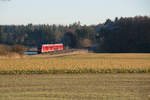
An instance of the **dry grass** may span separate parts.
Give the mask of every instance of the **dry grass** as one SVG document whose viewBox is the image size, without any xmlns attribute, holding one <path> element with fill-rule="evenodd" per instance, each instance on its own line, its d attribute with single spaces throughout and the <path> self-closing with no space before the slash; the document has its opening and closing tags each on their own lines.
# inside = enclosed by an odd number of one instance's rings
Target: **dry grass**
<svg viewBox="0 0 150 100">
<path fill-rule="evenodd" d="M 120 72 L 149 72 L 150 70 L 150 54 L 107 54 L 102 54 L 86 53 L 78 54 L 75 53 L 73 54 L 58 55 L 52 56 L 47 56 L 43 55 L 37 56 L 30 56 L 21 58 L 17 58 L 11 59 L 13 58 L 0 59 L 0 71 L 15 71 L 13 70 L 20 71 L 43 71 L 48 72 L 54 70 L 54 71 L 71 72 Z"/>
<path fill-rule="evenodd" d="M 10 53 L 7 55 L 2 55 L 0 56 L 0 60 L 3 59 L 10 59 L 19 58 L 23 58 L 27 56 L 25 55 L 21 55 L 17 53 Z"/>
<path fill-rule="evenodd" d="M 0 100 L 149 100 L 150 90 L 150 74 L 148 73 L 141 74 L 137 73 L 138 74 L 68 74 L 56 74 L 58 75 L 52 74 L 32 75 L 0 75 Z"/>
</svg>

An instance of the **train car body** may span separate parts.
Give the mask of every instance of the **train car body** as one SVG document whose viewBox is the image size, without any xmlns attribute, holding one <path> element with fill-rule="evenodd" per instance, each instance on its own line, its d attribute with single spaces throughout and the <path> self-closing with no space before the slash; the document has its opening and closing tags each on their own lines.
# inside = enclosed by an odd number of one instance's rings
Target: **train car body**
<svg viewBox="0 0 150 100">
<path fill-rule="evenodd" d="M 42 44 L 42 46 L 41 44 L 39 48 L 38 46 L 38 52 L 41 53 L 47 52 L 56 51 L 63 50 L 64 48 L 63 44 Z"/>
</svg>

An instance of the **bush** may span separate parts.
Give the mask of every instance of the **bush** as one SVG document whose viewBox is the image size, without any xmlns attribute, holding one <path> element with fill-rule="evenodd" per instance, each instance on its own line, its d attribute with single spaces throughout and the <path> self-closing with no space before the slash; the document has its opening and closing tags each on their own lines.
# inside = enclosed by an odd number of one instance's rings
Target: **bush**
<svg viewBox="0 0 150 100">
<path fill-rule="evenodd" d="M 11 51 L 11 47 L 6 45 L 0 45 L 0 55 L 9 55 Z"/>
<path fill-rule="evenodd" d="M 17 54 L 23 55 L 25 50 L 25 47 L 21 45 L 14 45 L 12 48 L 12 52 L 19 53 Z"/>
</svg>

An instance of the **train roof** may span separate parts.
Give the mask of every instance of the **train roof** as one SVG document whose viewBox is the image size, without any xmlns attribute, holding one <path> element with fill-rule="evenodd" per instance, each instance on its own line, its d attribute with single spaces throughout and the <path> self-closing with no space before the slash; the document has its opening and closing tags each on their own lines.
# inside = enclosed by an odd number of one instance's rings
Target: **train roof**
<svg viewBox="0 0 150 100">
<path fill-rule="evenodd" d="M 54 46 L 59 45 L 64 45 L 61 43 L 57 44 L 42 44 L 42 45 L 47 46 L 54 45 L 52 46 L 56 45 Z"/>
</svg>

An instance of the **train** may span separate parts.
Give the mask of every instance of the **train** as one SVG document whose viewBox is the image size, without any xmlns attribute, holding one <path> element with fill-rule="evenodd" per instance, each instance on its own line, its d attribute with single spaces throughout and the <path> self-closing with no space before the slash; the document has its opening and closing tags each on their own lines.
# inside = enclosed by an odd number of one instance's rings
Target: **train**
<svg viewBox="0 0 150 100">
<path fill-rule="evenodd" d="M 43 44 L 39 46 L 38 47 L 38 53 L 43 53 L 56 51 L 60 51 L 64 50 L 64 46 L 61 42 L 60 44 Z"/>
</svg>

